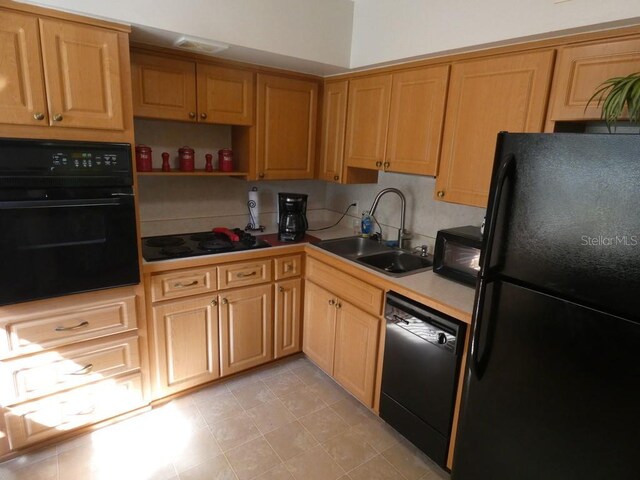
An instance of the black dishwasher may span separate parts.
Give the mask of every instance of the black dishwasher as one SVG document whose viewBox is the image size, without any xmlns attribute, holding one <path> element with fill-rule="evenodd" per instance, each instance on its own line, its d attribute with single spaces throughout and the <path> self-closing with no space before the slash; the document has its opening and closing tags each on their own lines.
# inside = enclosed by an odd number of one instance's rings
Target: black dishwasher
<svg viewBox="0 0 640 480">
<path fill-rule="evenodd" d="M 445 467 L 451 431 L 453 408 L 461 356 L 463 349 L 465 325 L 450 317 L 393 292 L 388 292 L 385 310 L 386 330 L 380 415 L 384 420 L 441 466 Z"/>
</svg>

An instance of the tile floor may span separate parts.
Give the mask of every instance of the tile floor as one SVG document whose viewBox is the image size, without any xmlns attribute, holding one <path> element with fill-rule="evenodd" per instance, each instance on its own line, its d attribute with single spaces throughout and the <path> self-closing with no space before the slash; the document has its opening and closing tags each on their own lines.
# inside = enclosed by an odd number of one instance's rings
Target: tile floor
<svg viewBox="0 0 640 480">
<path fill-rule="evenodd" d="M 135 417 L 43 450 L 0 464 L 0 480 L 200 480 L 442 480 L 450 477 L 403 438 L 360 404 L 303 356 L 296 356 L 217 384 Z"/>
</svg>

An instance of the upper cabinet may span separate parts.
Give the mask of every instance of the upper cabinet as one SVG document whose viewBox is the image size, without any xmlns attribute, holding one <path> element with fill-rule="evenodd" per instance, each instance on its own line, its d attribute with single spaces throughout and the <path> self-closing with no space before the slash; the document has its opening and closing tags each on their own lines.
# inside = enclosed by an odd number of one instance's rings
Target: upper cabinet
<svg viewBox="0 0 640 480">
<path fill-rule="evenodd" d="M 321 142 L 320 165 L 319 178 L 327 181 L 340 182 L 342 176 L 345 132 L 347 110 L 348 88 L 348 80 L 325 84 L 323 100 L 323 106 Z"/>
<path fill-rule="evenodd" d="M 133 108 L 135 116 L 160 119 L 236 125 L 253 125 L 254 95 L 254 74 L 250 71 L 217 66 L 189 61 L 135 52 L 132 55 L 132 72 Z"/>
<path fill-rule="evenodd" d="M 350 84 L 345 158 L 347 167 L 365 168 L 404 173 L 436 175 L 446 100 L 449 67 L 445 65 L 410 70 L 397 73 L 352 80 Z"/>
<path fill-rule="evenodd" d="M 450 202 L 482 207 L 486 207 L 495 152 L 497 135 L 500 131 L 521 132 L 542 132 L 554 58 L 554 50 L 485 58 L 457 63 L 452 66 L 440 163 L 436 184 L 436 198 Z"/>
<path fill-rule="evenodd" d="M 640 71 L 640 38 L 626 40 L 608 41 L 568 46 L 559 49 L 556 65 L 556 72 L 549 117 L 551 121 L 574 120 L 592 120 L 601 118 L 601 109 L 595 100 L 587 107 L 587 103 L 602 82 L 610 78 L 625 76 Z"/>
<path fill-rule="evenodd" d="M 392 79 L 392 75 L 379 75 L 370 77 L 350 80 L 346 137 L 345 161 L 348 167 L 353 167 L 375 169 L 382 169 L 385 157 L 386 139 L 389 119 Z"/>
<path fill-rule="evenodd" d="M 125 123 L 121 74 L 123 67 L 121 55 L 123 35 L 126 43 L 126 34 L 101 28 L 59 20 L 38 18 L 27 14 L 0 11 L 0 24 L 3 86 L 0 90 L 0 121 L 5 124 L 101 130 L 125 130 Z M 63 139 L 66 134 L 41 131 L 12 130 L 5 133 L 20 136 L 46 136 Z"/>
<path fill-rule="evenodd" d="M 261 179 L 293 179 L 314 178 L 314 168 L 318 86 L 316 82 L 271 75 L 258 74 L 257 87 L 257 117 L 256 134 L 257 176 Z"/>
</svg>

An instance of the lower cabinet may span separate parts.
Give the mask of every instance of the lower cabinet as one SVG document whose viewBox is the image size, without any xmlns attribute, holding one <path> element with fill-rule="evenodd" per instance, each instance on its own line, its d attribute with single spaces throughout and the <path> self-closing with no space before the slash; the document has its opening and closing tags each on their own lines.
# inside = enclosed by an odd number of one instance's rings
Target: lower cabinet
<svg viewBox="0 0 640 480">
<path fill-rule="evenodd" d="M 266 362 L 273 359 L 273 346 L 272 285 L 262 285 L 255 287 L 246 288 L 220 293 L 220 332 L 221 372 L 223 376 L 235 373 Z"/>
<path fill-rule="evenodd" d="M 307 281 L 305 292 L 305 314 L 303 352 L 327 373 L 332 376 L 344 387 L 369 408 L 373 406 L 373 395 L 375 383 L 378 341 L 380 322 L 378 318 L 363 311 L 330 292 Z"/>
<path fill-rule="evenodd" d="M 208 295 L 170 301 L 153 308 L 152 318 L 156 341 L 156 385 L 165 394 L 170 394 L 214 379 L 219 377 L 218 322 L 217 296 Z"/>
<path fill-rule="evenodd" d="M 301 351 L 301 314 L 302 282 L 300 278 L 295 279 L 282 281 L 275 284 L 274 352 L 274 357 L 279 358 Z"/>
</svg>

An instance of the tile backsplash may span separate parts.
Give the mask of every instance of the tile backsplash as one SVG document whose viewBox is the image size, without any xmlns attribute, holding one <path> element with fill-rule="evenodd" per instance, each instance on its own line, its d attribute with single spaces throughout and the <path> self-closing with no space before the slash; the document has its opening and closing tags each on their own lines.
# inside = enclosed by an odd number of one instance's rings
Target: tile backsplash
<svg viewBox="0 0 640 480">
<path fill-rule="evenodd" d="M 139 177 L 139 198 L 142 236 L 158 235 L 191 231 L 206 230 L 214 226 L 243 227 L 249 222 L 247 206 L 248 192 L 254 186 L 258 188 L 260 204 L 260 223 L 272 231 L 276 230 L 277 192 L 292 192 L 309 194 L 308 215 L 311 227 L 326 226 L 327 222 L 337 220 L 351 202 L 358 201 L 360 211 L 369 210 L 375 196 L 382 188 L 395 187 L 402 191 L 407 199 L 406 227 L 412 234 L 411 244 L 433 244 L 437 231 L 444 228 L 465 225 L 480 225 L 484 215 L 484 209 L 441 202 L 432 199 L 436 179 L 429 177 L 380 172 L 377 185 L 341 185 L 314 180 L 248 182 L 230 177 L 155 177 L 145 176 Z M 214 154 L 214 166 L 217 160 L 216 150 L 231 146 L 231 130 L 229 126 L 196 124 L 135 119 L 136 143 L 152 147 L 154 168 L 160 168 L 161 154 L 165 150 L 172 154 L 172 167 L 177 168 L 177 149 L 185 145 L 195 148 L 196 156 L 196 168 L 204 168 L 204 153 Z M 400 223 L 400 201 L 396 195 L 388 194 L 381 199 L 376 215 L 386 238 L 395 240 Z M 351 209 L 341 224 L 349 227 L 361 217 Z"/>
</svg>

